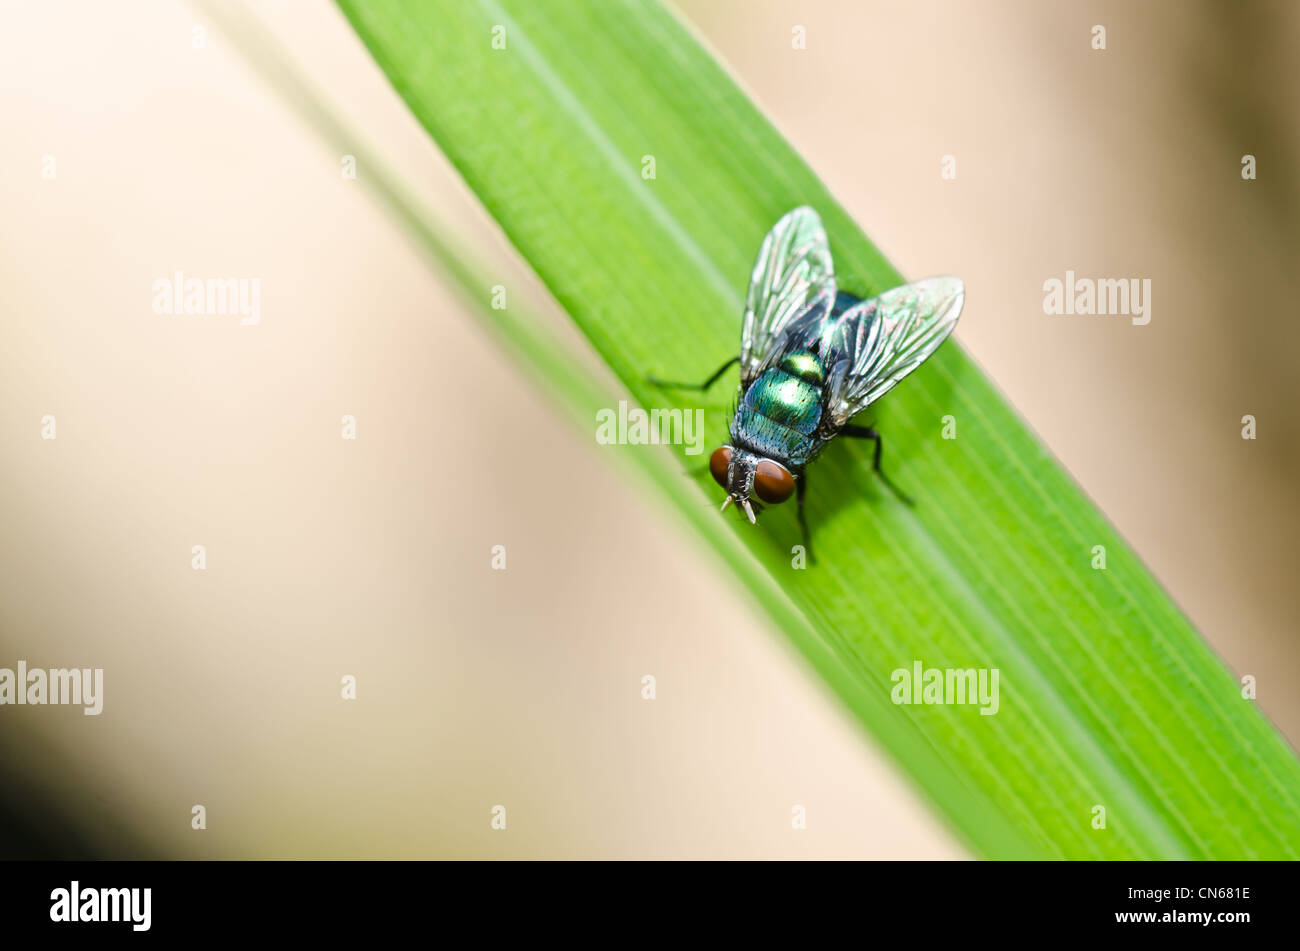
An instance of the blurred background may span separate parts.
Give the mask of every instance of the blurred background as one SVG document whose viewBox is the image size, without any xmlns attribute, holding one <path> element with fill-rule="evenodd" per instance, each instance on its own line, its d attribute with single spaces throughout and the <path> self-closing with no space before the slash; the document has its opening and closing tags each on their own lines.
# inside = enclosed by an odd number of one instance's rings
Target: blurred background
<svg viewBox="0 0 1300 951">
<path fill-rule="evenodd" d="M 471 316 L 329 147 L 251 71 L 202 9 L 182 2 L 9 2 L 0 33 L 0 244 L 0 666 L 104 667 L 104 714 L 86 718 L 78 707 L 0 707 L 0 855 L 102 857 L 966 858 L 967 852 L 736 591 L 724 569 L 475 330 Z M 1258 677 L 1259 704 L 1294 745 L 1300 737 L 1300 646 L 1296 643 L 1297 401 L 1300 114 L 1300 6 L 1286 2 L 1034 3 L 685 0 L 677 5 L 904 274 L 960 273 L 969 299 L 957 336 L 1144 559 L 1234 672 Z M 539 314 L 585 366 L 601 368 L 413 120 L 331 2 L 261 0 L 249 5 L 323 95 L 352 120 L 520 303 Z M 1044 317 L 1042 283 L 1069 268 L 1081 275 L 1151 278 L 1152 323 Z M 260 279 L 261 323 L 155 315 L 152 283 L 175 273 Z M 549 463 L 521 494 L 514 463 L 522 453 Z M 1235 439 L 1245 414 L 1257 417 L 1258 439 Z M 808 830 L 791 832 L 794 804 L 807 807 Z M 1244 154 L 1256 155 L 1258 180 L 1242 181 Z M 507 808 L 507 832 L 489 827 L 495 805 Z M 207 829 L 191 830 L 193 805 L 206 806 Z M 645 674 L 657 678 L 657 700 L 640 699 Z M 356 440 L 340 439 L 342 416 L 356 417 Z M 343 676 L 356 677 L 357 700 L 340 699 Z M 1107 49 L 1091 49 L 1093 25 L 1106 26 Z M 191 569 L 193 545 L 206 546 L 206 570 Z M 494 545 L 506 546 L 507 570 L 491 568 Z M 942 156 L 956 158 L 956 179 L 940 177 Z M 57 439 L 41 439 L 44 416 L 56 417 Z"/>
</svg>

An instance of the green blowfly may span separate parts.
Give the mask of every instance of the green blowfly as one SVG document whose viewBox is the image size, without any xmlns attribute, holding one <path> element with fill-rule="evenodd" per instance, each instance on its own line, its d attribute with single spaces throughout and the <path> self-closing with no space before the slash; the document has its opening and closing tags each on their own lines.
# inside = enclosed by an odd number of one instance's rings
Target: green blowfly
<svg viewBox="0 0 1300 951">
<path fill-rule="evenodd" d="M 651 380 L 665 386 L 705 390 L 737 362 L 741 365 L 737 407 L 730 428 L 730 442 L 711 453 L 710 470 L 714 478 L 728 493 L 721 509 L 734 502 L 755 523 L 755 505 L 781 503 L 796 495 L 805 544 L 811 549 L 803 507 L 807 485 L 806 466 L 838 435 L 875 441 L 873 469 L 896 495 L 910 503 L 880 469 L 884 441 L 876 430 L 848 422 L 922 364 L 953 331 L 964 301 L 964 283 L 955 277 L 939 277 L 901 286 L 866 301 L 837 288 L 828 241 L 818 214 L 802 206 L 786 214 L 765 237 L 753 270 L 744 309 L 740 352 L 700 385 Z"/>
</svg>

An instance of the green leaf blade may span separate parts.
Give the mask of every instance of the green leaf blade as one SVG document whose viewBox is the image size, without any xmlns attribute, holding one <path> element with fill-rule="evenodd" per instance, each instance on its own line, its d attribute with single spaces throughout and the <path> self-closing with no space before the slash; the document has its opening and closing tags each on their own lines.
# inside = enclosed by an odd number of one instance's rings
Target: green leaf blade
<svg viewBox="0 0 1300 951">
<path fill-rule="evenodd" d="M 1300 763 L 1139 560 L 958 346 L 949 343 L 877 407 L 893 477 L 920 499 L 914 510 L 898 505 L 871 476 L 869 449 L 836 444 L 810 469 L 809 516 L 821 561 L 807 571 L 792 569 L 790 548 L 800 540 L 791 507 L 767 511 L 757 529 L 718 518 L 703 529 L 757 560 L 762 572 L 736 564 L 743 580 L 848 706 L 893 754 L 977 852 L 994 857 L 1146 858 L 1298 857 L 1300 847 Z M 472 2 L 432 6 L 411 0 L 340 0 L 340 5 L 416 115 L 590 340 L 643 406 L 693 405 L 644 383 L 646 374 L 700 379 L 737 350 L 740 308 L 753 257 L 765 232 L 786 210 L 805 203 L 818 208 L 830 234 L 837 272 L 856 293 L 876 293 L 903 282 L 797 155 L 685 28 L 657 4 Z M 1000 670 L 1001 708 L 987 717 L 975 707 L 891 704 L 891 671 L 926 666 Z M 697 457 L 684 459 L 694 476 L 663 488 L 685 512 L 719 495 Z M 724 440 L 732 393 L 722 384 L 701 402 L 718 443 Z M 940 438 L 943 416 L 957 420 L 958 439 Z M 1095 545 L 1106 548 L 1106 570 L 1091 568 Z M 491 48 L 495 26 L 505 27 L 506 50 Z M 645 155 L 655 157 L 656 178 L 641 177 Z M 1106 828 L 1093 828 L 1094 808 L 1105 808 Z"/>
</svg>

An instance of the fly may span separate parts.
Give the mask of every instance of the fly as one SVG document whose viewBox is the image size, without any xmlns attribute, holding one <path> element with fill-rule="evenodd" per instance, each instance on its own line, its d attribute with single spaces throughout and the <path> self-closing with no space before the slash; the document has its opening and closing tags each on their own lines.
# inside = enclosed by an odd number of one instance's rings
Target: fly
<svg viewBox="0 0 1300 951">
<path fill-rule="evenodd" d="M 805 547 L 812 552 L 803 506 L 807 485 L 806 468 L 835 436 L 874 440 L 873 470 L 903 502 L 911 502 L 881 471 L 883 440 L 874 429 L 848 422 L 922 364 L 952 332 L 964 303 L 964 283 L 955 277 L 939 277 L 897 287 L 866 301 L 836 287 L 828 241 L 818 214 L 802 206 L 786 214 L 764 238 L 749 283 L 743 319 L 740 352 L 700 385 L 650 380 L 665 387 L 707 390 L 735 363 L 741 365 L 737 407 L 729 428 L 730 442 L 712 452 L 709 465 L 712 476 L 727 493 L 722 510 L 734 503 L 755 524 L 755 504 L 780 504 L 795 495 Z"/>
</svg>

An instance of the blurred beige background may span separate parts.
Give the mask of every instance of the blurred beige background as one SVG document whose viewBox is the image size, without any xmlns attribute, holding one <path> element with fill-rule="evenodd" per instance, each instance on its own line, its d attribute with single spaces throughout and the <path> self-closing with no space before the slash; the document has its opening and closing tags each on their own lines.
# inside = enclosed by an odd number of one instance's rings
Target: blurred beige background
<svg viewBox="0 0 1300 951">
<path fill-rule="evenodd" d="M 3 438 L 0 665 L 104 666 L 106 712 L 94 719 L 73 708 L 0 708 L 0 749 L 10 817 L 39 849 L 112 856 L 325 857 L 965 857 L 965 851 L 729 584 L 726 573 L 476 332 L 470 316 L 334 154 L 249 69 L 197 9 L 179 3 L 1 3 L 0 90 L 6 139 L 0 154 L 0 434 Z M 1297 7 L 1288 3 L 695 2 L 679 6 L 904 273 L 961 273 L 970 301 L 957 335 L 1144 558 L 1234 671 L 1258 675 L 1261 706 L 1295 743 L 1300 734 L 1295 606 L 1297 292 Z M 302 68 L 510 288 L 592 363 L 563 318 L 458 182 L 329 2 L 280 0 L 254 6 Z M 1082 275 L 1152 278 L 1152 324 L 1044 317 L 1041 283 L 1071 267 Z M 262 323 L 153 314 L 151 283 L 174 272 L 260 278 Z M 549 460 L 519 492 L 517 455 Z M 1258 155 L 1259 181 L 1240 180 L 1240 156 Z M 1092 24 L 1107 25 L 1108 50 L 1089 49 Z M 1257 441 L 1238 438 L 1244 413 L 1259 418 Z M 792 805 L 808 807 L 808 831 L 790 830 Z M 358 677 L 358 700 L 338 698 L 343 674 Z M 190 830 L 192 804 L 208 807 L 207 831 Z M 506 545 L 508 570 L 491 571 L 491 546 Z M 657 677 L 658 700 L 640 700 L 642 675 Z M 956 181 L 939 178 L 942 155 L 957 157 Z M 508 831 L 489 828 L 495 804 L 507 807 Z M 194 544 L 207 546 L 207 571 L 190 569 Z M 340 439 L 342 415 L 357 417 L 357 440 Z M 44 415 L 57 416 L 57 440 L 40 439 Z M 808 49 L 791 50 L 793 26 L 806 28 Z"/>
</svg>

